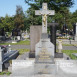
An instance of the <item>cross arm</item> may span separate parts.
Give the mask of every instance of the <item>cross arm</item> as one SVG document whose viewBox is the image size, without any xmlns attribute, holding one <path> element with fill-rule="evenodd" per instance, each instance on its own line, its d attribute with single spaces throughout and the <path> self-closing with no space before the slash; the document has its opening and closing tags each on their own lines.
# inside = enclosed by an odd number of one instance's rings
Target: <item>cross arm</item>
<svg viewBox="0 0 77 77">
<path fill-rule="evenodd" d="M 35 11 L 35 15 L 42 15 L 42 11 L 36 10 Z"/>
</svg>

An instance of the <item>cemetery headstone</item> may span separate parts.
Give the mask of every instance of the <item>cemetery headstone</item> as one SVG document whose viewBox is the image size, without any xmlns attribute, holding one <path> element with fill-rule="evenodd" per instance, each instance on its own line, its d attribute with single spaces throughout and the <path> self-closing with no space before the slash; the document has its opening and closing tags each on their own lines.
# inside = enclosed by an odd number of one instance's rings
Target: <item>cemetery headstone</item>
<svg viewBox="0 0 77 77">
<path fill-rule="evenodd" d="M 42 30 L 42 28 L 39 24 L 38 26 L 36 25 L 34 26 L 30 26 L 30 42 L 31 40 L 30 45 L 30 50 L 29 57 L 31 58 L 35 58 L 35 45 L 40 41 Z"/>
<path fill-rule="evenodd" d="M 77 22 L 76 24 L 76 32 L 75 37 L 75 41 L 77 41 Z"/>
<path fill-rule="evenodd" d="M 67 32 L 66 33 L 67 26 L 68 25 L 64 24 L 62 30 L 63 35 L 65 36 Z"/>
<path fill-rule="evenodd" d="M 56 26 L 60 25 L 57 23 L 53 23 L 55 22 L 51 23 L 48 23 L 48 24 L 50 28 L 50 40 L 54 45 L 55 47 L 54 48 L 56 54 Z"/>
<path fill-rule="evenodd" d="M 54 13 L 55 15 L 54 10 L 47 10 L 47 3 L 43 3 L 42 8 L 42 10 L 41 11 L 37 10 L 35 11 L 35 15 L 42 15 L 42 33 L 40 41 L 36 44 L 35 49 L 35 71 L 36 73 L 45 74 L 50 74 L 51 72 L 55 72 L 54 69 L 53 68 L 54 64 L 54 58 L 53 60 L 54 56 L 54 45 L 51 43 L 49 37 L 48 39 L 47 28 L 47 15 L 54 15 Z M 53 67 L 52 65 L 53 63 Z M 52 71 L 51 69 L 52 69 L 53 69 Z"/>
<path fill-rule="evenodd" d="M 20 41 L 21 37 L 21 33 L 20 29 L 13 29 L 12 32 L 13 39 L 12 43 L 17 43 L 17 41 Z"/>
<path fill-rule="evenodd" d="M 76 33 L 76 24 L 75 23 L 72 25 L 73 27 L 74 36 Z"/>
<path fill-rule="evenodd" d="M 26 39 L 30 38 L 29 37 L 29 34 L 26 29 Z"/>
</svg>

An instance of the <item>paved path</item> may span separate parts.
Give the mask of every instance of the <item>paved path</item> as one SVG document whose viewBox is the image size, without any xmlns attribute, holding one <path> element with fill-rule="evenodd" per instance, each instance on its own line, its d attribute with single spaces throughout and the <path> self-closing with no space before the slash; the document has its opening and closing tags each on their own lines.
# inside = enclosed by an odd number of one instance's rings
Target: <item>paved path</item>
<svg viewBox="0 0 77 77">
<path fill-rule="evenodd" d="M 14 49 L 27 49 L 25 48 L 30 49 L 30 45 L 12 45 L 11 48 Z M 63 46 L 63 50 L 77 50 L 77 46 Z"/>
<path fill-rule="evenodd" d="M 77 46 L 63 46 L 63 50 L 77 50 Z"/>
<path fill-rule="evenodd" d="M 63 50 L 77 50 L 77 46 L 63 46 Z"/>
<path fill-rule="evenodd" d="M 30 49 L 30 45 L 11 45 L 11 48 L 14 49 Z"/>
</svg>

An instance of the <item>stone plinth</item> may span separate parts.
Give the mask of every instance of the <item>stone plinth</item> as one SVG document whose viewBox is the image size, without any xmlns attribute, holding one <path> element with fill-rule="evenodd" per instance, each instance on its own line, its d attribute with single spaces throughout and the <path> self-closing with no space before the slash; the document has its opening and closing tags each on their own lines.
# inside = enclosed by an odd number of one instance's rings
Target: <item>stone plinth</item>
<svg viewBox="0 0 77 77">
<path fill-rule="evenodd" d="M 48 38 L 46 33 L 43 33 L 40 40 L 36 45 L 35 50 L 36 54 L 35 52 L 35 69 L 36 73 L 47 74 L 51 74 L 52 72 L 52 70 L 51 70 L 53 67 L 53 65 L 55 69 L 55 67 L 54 62 L 55 64 L 54 59 L 54 45 L 51 43 L 49 38 Z M 56 72 L 54 70 L 53 68 L 53 72 Z"/>
<path fill-rule="evenodd" d="M 47 62 L 45 63 L 50 62 L 50 63 L 53 62 L 54 54 L 54 46 L 50 41 L 50 39 L 41 39 L 39 43 L 36 44 L 36 49 L 35 47 L 36 55 L 35 53 L 36 57 L 36 59 L 35 57 L 36 62 Z"/>
<path fill-rule="evenodd" d="M 55 64 L 51 64 L 47 63 L 48 64 L 44 63 L 36 63 L 35 65 L 35 69 L 34 73 L 37 74 L 54 74 L 55 76 L 56 72 L 56 68 Z M 40 67 L 41 67 L 41 68 L 40 69 Z M 36 71 L 36 69 L 37 69 L 37 70 Z"/>
</svg>

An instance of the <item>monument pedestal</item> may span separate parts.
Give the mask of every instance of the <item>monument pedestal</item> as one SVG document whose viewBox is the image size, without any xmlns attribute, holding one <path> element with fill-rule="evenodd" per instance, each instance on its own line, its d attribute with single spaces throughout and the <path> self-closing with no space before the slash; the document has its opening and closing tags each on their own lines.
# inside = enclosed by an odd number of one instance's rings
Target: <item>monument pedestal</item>
<svg viewBox="0 0 77 77">
<path fill-rule="evenodd" d="M 35 52 L 29 52 L 29 58 L 35 58 Z"/>
<path fill-rule="evenodd" d="M 39 43 L 36 44 L 35 51 L 36 51 L 35 56 L 35 72 L 36 70 L 35 74 L 36 73 L 40 74 L 38 73 L 43 74 L 52 74 L 50 73 L 55 72 L 55 69 L 52 68 L 55 67 L 54 56 L 54 45 L 51 43 L 49 38 L 48 37 L 47 33 L 42 33 L 41 39 L 40 39 Z M 54 70 L 51 70 L 52 69 Z"/>
<path fill-rule="evenodd" d="M 37 74 L 54 74 L 55 76 L 56 72 L 56 68 L 55 64 L 45 63 L 35 63 L 35 69 L 34 73 Z"/>
</svg>

